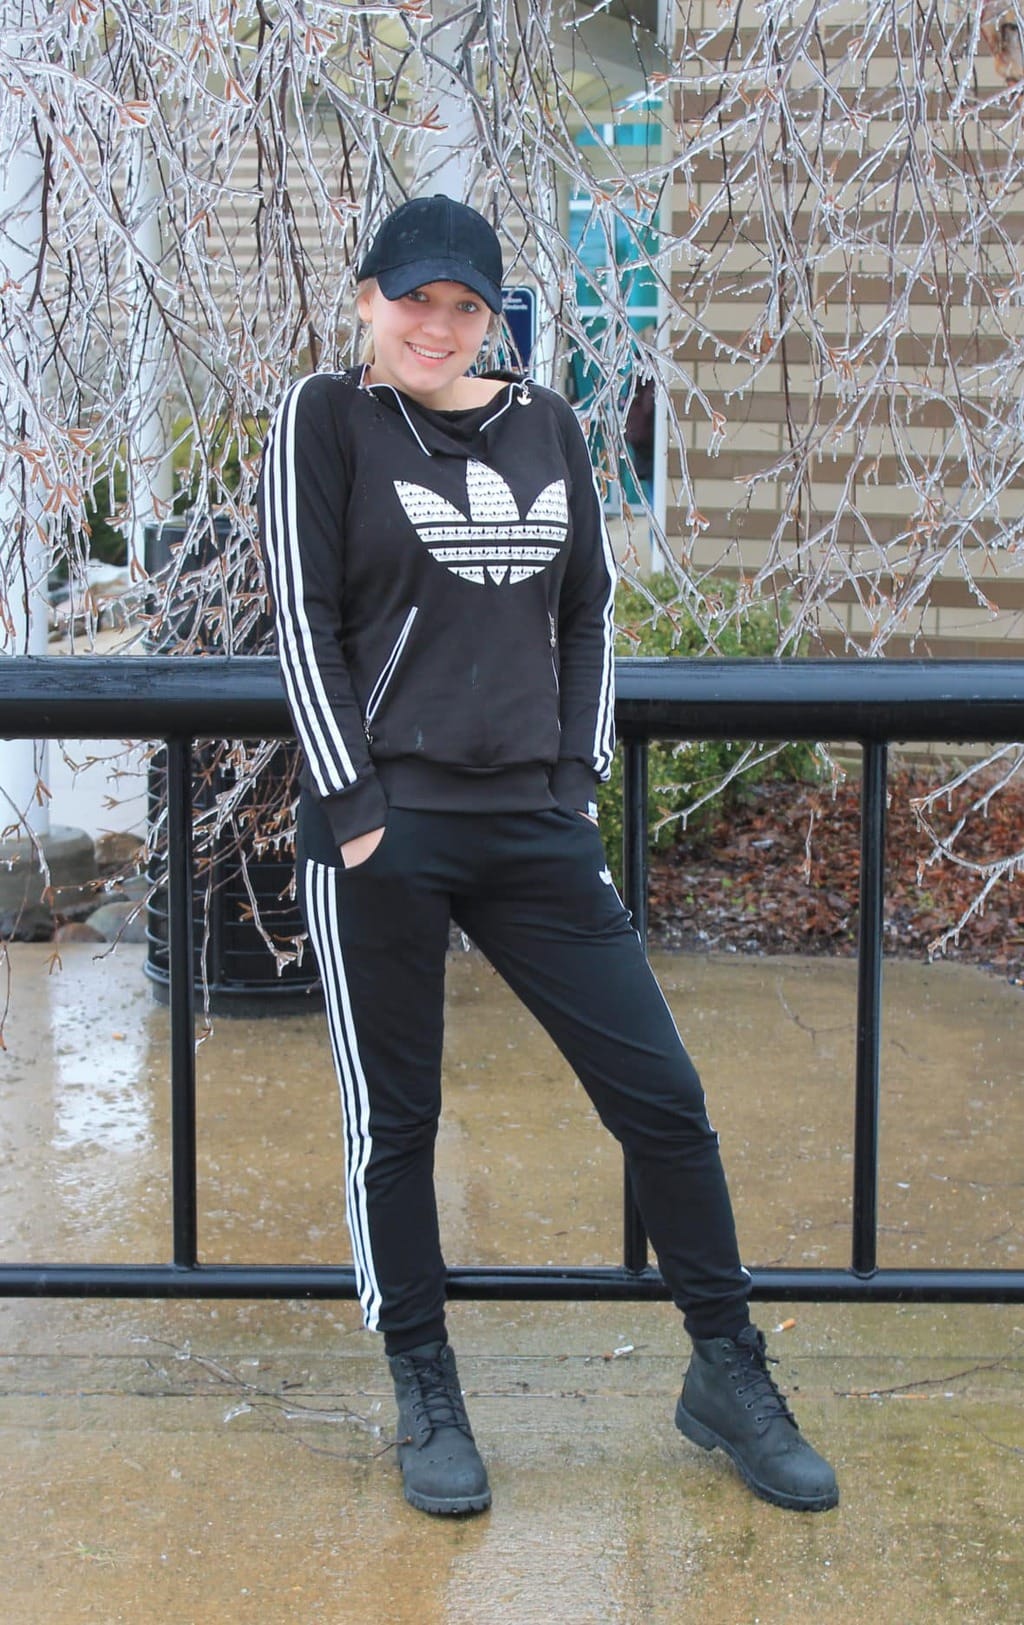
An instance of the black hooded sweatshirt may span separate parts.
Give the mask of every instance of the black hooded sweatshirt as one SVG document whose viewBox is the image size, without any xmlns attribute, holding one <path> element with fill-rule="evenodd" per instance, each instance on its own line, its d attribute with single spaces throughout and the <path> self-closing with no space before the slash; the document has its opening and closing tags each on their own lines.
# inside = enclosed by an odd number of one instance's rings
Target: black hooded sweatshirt
<svg viewBox="0 0 1024 1625">
<path fill-rule="evenodd" d="M 291 714 L 304 754 L 305 807 L 336 859 L 338 845 L 386 822 L 387 805 L 457 811 L 518 811 L 552 806 L 588 810 L 598 781 L 608 776 L 614 744 L 613 605 L 615 570 L 586 444 L 572 409 L 559 395 L 528 380 L 494 373 L 506 385 L 487 406 L 452 412 L 430 410 L 389 386 L 362 387 L 359 368 L 345 374 L 311 374 L 291 387 L 274 417 L 264 450 L 259 499 L 261 537 L 276 609 L 279 653 Z"/>
</svg>

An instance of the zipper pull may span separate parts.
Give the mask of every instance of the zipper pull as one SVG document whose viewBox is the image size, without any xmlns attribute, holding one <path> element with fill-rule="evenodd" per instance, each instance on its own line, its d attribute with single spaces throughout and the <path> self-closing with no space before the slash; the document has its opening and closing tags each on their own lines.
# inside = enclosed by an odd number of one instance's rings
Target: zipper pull
<svg viewBox="0 0 1024 1625">
<path fill-rule="evenodd" d="M 548 617 L 549 621 L 550 635 L 550 645 L 553 649 L 557 647 L 557 638 L 555 621 L 553 616 L 549 613 Z"/>
<path fill-rule="evenodd" d="M 527 381 L 523 380 L 519 385 L 518 404 L 523 406 L 531 404 L 532 400 Z"/>
</svg>

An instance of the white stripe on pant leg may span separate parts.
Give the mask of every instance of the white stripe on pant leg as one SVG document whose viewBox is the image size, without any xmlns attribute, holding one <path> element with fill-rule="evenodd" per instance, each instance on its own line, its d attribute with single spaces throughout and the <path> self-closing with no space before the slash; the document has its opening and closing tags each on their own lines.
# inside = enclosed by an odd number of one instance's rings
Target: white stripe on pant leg
<svg viewBox="0 0 1024 1625">
<path fill-rule="evenodd" d="M 329 1032 L 341 1099 L 344 1154 L 346 1171 L 345 1188 L 346 1212 L 361 1304 L 365 1299 L 368 1275 L 358 1210 L 352 1191 L 352 1172 L 357 1165 L 361 1126 L 357 1089 L 348 1050 L 349 1041 L 342 1024 L 342 1002 L 339 997 L 337 968 L 331 947 L 336 916 L 331 906 L 333 887 L 331 873 L 317 864 L 307 863 L 302 876 L 307 918 L 323 981 Z"/>
<path fill-rule="evenodd" d="M 368 1093 L 359 1051 L 339 941 L 336 872 L 327 866 L 310 863 L 307 867 L 307 907 L 325 990 L 329 1028 L 341 1097 L 345 1136 L 346 1186 L 346 1212 L 352 1243 L 360 1299 L 367 1328 L 377 1330 L 381 1295 L 373 1262 L 365 1186 L 365 1171 L 372 1149 Z"/>
<path fill-rule="evenodd" d="M 374 1266 L 365 1187 L 365 1172 L 372 1149 L 368 1092 L 358 1046 L 338 932 L 336 872 L 323 864 L 306 862 L 303 877 L 307 918 L 323 981 L 330 1034 L 342 1103 L 346 1174 L 346 1214 L 351 1238 L 360 1300 L 367 1329 L 378 1329 L 381 1296 Z"/>
<path fill-rule="evenodd" d="M 334 892 L 333 877 L 328 869 L 309 863 L 305 870 L 305 889 L 307 913 L 324 987 L 329 1032 L 340 1095 L 346 1176 L 345 1185 L 346 1212 L 357 1276 L 362 1284 L 367 1280 L 364 1245 L 356 1206 L 350 1191 L 352 1170 L 357 1166 L 360 1124 L 351 1063 L 348 1054 L 348 1037 L 343 1028 L 334 957 L 327 947 L 332 941 L 336 916 L 331 904 Z M 361 1284 L 359 1301 L 363 1301 L 363 1289 Z"/>
</svg>

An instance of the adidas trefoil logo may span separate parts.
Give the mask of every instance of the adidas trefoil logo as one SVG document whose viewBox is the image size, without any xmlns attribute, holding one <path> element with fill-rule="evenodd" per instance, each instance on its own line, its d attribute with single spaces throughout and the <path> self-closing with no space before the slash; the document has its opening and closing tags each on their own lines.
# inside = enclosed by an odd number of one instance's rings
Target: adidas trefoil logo
<svg viewBox="0 0 1024 1625">
<path fill-rule="evenodd" d="M 468 519 L 458 508 L 430 489 L 410 482 L 395 481 L 395 488 L 405 511 L 432 556 L 459 577 L 482 585 L 489 578 L 497 584 L 522 582 L 550 565 L 564 543 L 569 528 L 565 480 L 556 480 L 541 491 L 523 520 L 513 493 L 501 476 L 484 464 L 472 460 L 466 465 L 470 515 Z"/>
</svg>

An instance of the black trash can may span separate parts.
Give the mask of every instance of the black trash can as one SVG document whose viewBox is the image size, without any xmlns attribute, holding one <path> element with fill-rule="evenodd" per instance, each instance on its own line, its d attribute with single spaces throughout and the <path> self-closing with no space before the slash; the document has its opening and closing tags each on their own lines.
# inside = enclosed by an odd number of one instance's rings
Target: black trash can
<svg viewBox="0 0 1024 1625">
<path fill-rule="evenodd" d="M 201 997 L 204 967 L 212 1012 L 247 1017 L 308 1011 L 323 1003 L 318 972 L 311 948 L 278 971 L 276 962 L 253 918 L 253 899 L 264 929 L 275 944 L 283 948 L 305 931 L 300 912 L 290 894 L 294 868 L 292 853 L 258 853 L 223 836 L 216 849 L 198 859 L 193 880 L 193 940 L 195 989 Z M 194 564 L 179 577 L 181 586 L 163 628 L 149 643 L 150 653 L 169 653 L 192 634 L 198 609 L 197 596 L 189 591 L 189 578 L 232 543 L 232 527 L 226 516 L 213 516 L 193 543 Z M 155 848 L 148 870 L 151 892 L 147 913 L 147 955 L 145 970 L 158 1001 L 169 1002 L 169 914 L 166 881 L 166 842 Z M 193 746 L 193 804 L 200 813 L 213 807 L 219 794 L 233 787 L 229 769 L 214 764 L 211 746 Z M 248 791 L 242 808 L 261 805 L 281 795 L 294 776 L 297 747 L 283 744 L 274 753 L 268 766 Z M 160 526 L 146 527 L 145 559 L 148 575 L 157 576 L 171 561 L 173 550 L 183 545 L 189 527 L 185 518 L 177 518 Z M 159 820 L 166 797 L 166 752 L 158 750 L 149 769 L 148 808 L 151 829 Z M 196 655 L 181 655 L 183 659 L 226 653 L 224 633 L 216 628 L 202 630 Z M 266 616 L 246 640 L 245 654 L 254 652 L 271 625 Z"/>
</svg>

